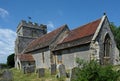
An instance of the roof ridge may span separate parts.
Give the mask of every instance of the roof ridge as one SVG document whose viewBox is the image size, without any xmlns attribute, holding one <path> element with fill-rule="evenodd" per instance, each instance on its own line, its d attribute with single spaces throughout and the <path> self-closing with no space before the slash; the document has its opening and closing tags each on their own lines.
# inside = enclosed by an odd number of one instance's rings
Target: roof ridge
<svg viewBox="0 0 120 81">
<path fill-rule="evenodd" d="M 102 19 L 103 18 L 98 18 L 100 19 L 97 19 L 87 23 L 88 24 L 84 24 L 75 28 L 75 29 L 70 30 L 73 31 L 77 29 L 85 27 L 85 26 L 98 21 Z"/>
<path fill-rule="evenodd" d="M 94 20 L 95 21 L 89 22 L 90 23 L 85 24 L 74 29 L 69 32 L 69 35 L 60 43 L 69 42 L 69 41 L 74 41 L 74 40 L 79 39 L 85 37 L 94 33 L 94 34 L 97 28 L 100 23 L 100 22 L 102 18 L 99 18 L 100 19 Z M 90 29 L 91 29 L 91 30 Z M 89 30 L 90 30 L 90 31 Z"/>
</svg>

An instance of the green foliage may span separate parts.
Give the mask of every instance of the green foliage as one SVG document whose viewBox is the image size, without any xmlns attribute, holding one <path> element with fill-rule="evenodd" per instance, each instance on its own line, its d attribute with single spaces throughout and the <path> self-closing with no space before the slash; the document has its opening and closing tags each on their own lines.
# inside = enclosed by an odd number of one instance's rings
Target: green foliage
<svg viewBox="0 0 120 81">
<path fill-rule="evenodd" d="M 115 23 L 111 23 L 111 25 L 110 23 L 111 29 L 113 33 L 115 40 L 117 44 L 118 49 L 120 50 L 120 26 L 118 27 L 113 24 Z"/>
<path fill-rule="evenodd" d="M 117 81 L 118 77 L 119 79 L 120 73 L 115 71 L 111 68 L 114 68 L 110 65 L 106 66 L 102 66 L 100 65 L 95 61 L 91 61 L 88 63 L 89 62 L 84 62 L 82 59 L 82 61 L 79 59 L 77 59 L 78 66 L 75 72 L 76 72 L 76 78 L 72 81 Z"/>
<path fill-rule="evenodd" d="M 15 54 L 14 53 L 10 55 L 7 57 L 7 63 L 8 67 L 12 68 L 12 66 L 13 68 L 15 63 L 14 60 L 14 56 Z"/>
<path fill-rule="evenodd" d="M 7 68 L 7 64 L 1 63 L 0 64 L 0 68 L 3 69 Z"/>
</svg>

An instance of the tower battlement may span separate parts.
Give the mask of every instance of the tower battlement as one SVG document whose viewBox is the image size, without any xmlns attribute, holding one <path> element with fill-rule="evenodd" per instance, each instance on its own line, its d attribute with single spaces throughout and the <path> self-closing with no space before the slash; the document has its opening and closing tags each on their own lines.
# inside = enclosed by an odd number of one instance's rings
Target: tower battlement
<svg viewBox="0 0 120 81">
<path fill-rule="evenodd" d="M 16 31 L 17 35 L 17 36 L 15 44 L 16 48 L 15 46 L 15 54 L 18 54 L 23 52 L 23 51 L 27 46 L 30 42 L 36 38 L 40 37 L 47 33 L 47 25 L 41 24 L 40 25 L 37 23 L 29 22 L 31 21 L 28 22 L 24 20 L 23 20 L 18 24 L 17 29 L 17 33 Z"/>
<path fill-rule="evenodd" d="M 28 27 L 38 29 L 45 30 L 46 31 L 47 30 L 47 26 L 43 24 L 40 24 L 29 21 L 28 22 L 24 20 L 22 20 L 17 27 L 17 32 L 18 32 L 20 28 L 24 26 L 24 27 Z"/>
</svg>

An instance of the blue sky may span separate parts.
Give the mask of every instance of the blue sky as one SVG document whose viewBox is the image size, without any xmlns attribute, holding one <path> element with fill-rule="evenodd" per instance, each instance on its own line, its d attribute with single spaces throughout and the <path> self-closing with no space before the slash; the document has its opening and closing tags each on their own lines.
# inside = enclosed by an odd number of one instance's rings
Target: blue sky
<svg viewBox="0 0 120 81">
<path fill-rule="evenodd" d="M 16 35 L 15 31 L 18 24 L 22 19 L 27 20 L 29 15 L 32 19 L 31 20 L 32 22 L 36 22 L 40 24 L 46 24 L 48 27 L 48 31 L 51 31 L 61 26 L 61 25 L 68 24 L 68 26 L 71 28 L 69 29 L 73 29 L 77 27 L 102 17 L 103 13 L 106 12 L 110 22 L 114 22 L 118 27 L 120 24 L 120 7 L 119 9 L 120 4 L 120 0 L 0 0 L 0 63 L 5 63 L 8 55 L 14 52 L 14 43 Z"/>
</svg>

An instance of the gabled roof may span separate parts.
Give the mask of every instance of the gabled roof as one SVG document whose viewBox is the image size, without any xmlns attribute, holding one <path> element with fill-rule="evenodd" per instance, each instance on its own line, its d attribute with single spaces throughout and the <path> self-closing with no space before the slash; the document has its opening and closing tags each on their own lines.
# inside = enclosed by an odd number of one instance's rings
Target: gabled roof
<svg viewBox="0 0 120 81">
<path fill-rule="evenodd" d="M 101 20 L 102 19 L 98 19 L 98 20 L 92 22 L 85 25 L 79 27 L 73 30 L 71 30 L 71 32 L 69 34 L 62 42 L 63 43 L 75 40 L 80 39 L 84 37 L 86 37 L 90 35 L 94 34 Z"/>
<path fill-rule="evenodd" d="M 34 61 L 35 61 L 32 55 L 33 54 L 19 54 L 17 55 L 20 61 L 31 61 L 29 62 Z"/>
<path fill-rule="evenodd" d="M 85 44 L 90 43 L 94 35 L 94 34 L 96 31 L 101 21 L 101 17 L 100 19 L 98 19 L 85 25 L 79 27 L 75 29 L 70 31 L 68 36 L 61 42 L 60 41 L 55 49 L 56 50 L 67 48 L 71 47 Z"/>
<path fill-rule="evenodd" d="M 67 27 L 67 25 L 64 25 L 55 30 L 47 34 L 43 35 L 43 36 L 38 38 L 34 40 L 29 44 L 25 50 L 25 52 L 27 52 L 32 51 L 37 49 L 42 48 L 49 46 L 54 39 L 55 38 L 56 38 L 63 29 Z"/>
</svg>

